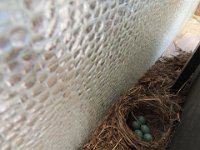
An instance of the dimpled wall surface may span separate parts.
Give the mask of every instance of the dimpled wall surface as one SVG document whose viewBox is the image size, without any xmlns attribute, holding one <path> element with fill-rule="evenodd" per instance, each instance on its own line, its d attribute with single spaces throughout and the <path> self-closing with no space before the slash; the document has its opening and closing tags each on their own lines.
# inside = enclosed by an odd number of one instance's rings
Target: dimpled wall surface
<svg viewBox="0 0 200 150">
<path fill-rule="evenodd" d="M 155 60 L 169 44 L 183 22 L 193 11 L 199 0 L 105 0 L 1 0 L 0 3 L 0 150 L 73 150 L 77 149 L 87 140 L 88 136 L 94 128 L 98 120 L 102 117 L 104 112 L 117 97 L 134 83 L 135 81 Z"/>
</svg>

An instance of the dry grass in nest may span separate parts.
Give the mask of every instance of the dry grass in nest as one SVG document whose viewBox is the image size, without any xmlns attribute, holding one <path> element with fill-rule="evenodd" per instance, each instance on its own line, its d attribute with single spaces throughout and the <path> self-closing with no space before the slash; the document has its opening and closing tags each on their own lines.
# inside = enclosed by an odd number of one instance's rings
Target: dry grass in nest
<svg viewBox="0 0 200 150">
<path fill-rule="evenodd" d="M 186 53 L 181 51 L 179 55 L 175 57 L 171 58 L 160 58 L 146 73 L 138 82 L 135 86 L 128 91 L 125 95 L 121 96 L 117 102 L 110 108 L 107 114 L 104 119 L 100 122 L 98 126 L 92 135 L 89 142 L 84 145 L 83 149 L 86 150 L 153 150 L 165 150 L 167 145 L 170 141 L 171 136 L 175 126 L 179 120 L 179 115 L 181 111 L 181 107 L 186 93 L 186 89 L 178 93 L 172 93 L 170 89 L 181 70 L 183 66 L 186 62 L 191 54 Z M 147 142 L 137 137 L 130 127 L 130 123 L 136 118 L 134 117 L 140 115 L 144 115 L 147 119 L 147 123 L 151 128 L 154 139 L 152 142 Z"/>
</svg>

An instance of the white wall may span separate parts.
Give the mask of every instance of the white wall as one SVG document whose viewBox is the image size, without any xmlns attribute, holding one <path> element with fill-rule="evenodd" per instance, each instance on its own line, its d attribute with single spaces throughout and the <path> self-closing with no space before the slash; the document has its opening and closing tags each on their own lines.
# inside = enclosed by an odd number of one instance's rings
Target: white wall
<svg viewBox="0 0 200 150">
<path fill-rule="evenodd" d="M 0 146 L 2 150 L 10 149 L 17 150 L 74 150 L 81 146 L 86 140 L 88 136 L 94 128 L 98 120 L 102 117 L 104 112 L 117 97 L 131 86 L 161 54 L 170 43 L 183 23 L 191 14 L 194 10 L 199 0 L 105 0 L 34 0 L 30 1 L 26 0 L 4 0 L 0 2 L 0 121 Z"/>
</svg>

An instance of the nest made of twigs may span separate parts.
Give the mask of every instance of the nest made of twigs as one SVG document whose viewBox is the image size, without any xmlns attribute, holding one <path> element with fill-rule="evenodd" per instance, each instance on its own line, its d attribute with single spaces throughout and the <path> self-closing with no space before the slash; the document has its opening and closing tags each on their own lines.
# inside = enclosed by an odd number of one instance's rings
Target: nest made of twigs
<svg viewBox="0 0 200 150">
<path fill-rule="evenodd" d="M 154 96 L 154 98 L 145 98 L 131 101 L 133 102 L 128 102 L 131 107 L 126 107 L 128 106 L 122 107 L 125 108 L 121 110 L 119 114 L 120 114 L 118 122 L 119 122 L 119 128 L 122 132 L 122 136 L 126 139 L 126 142 L 133 146 L 136 149 L 162 149 L 163 145 L 165 145 L 169 136 L 171 129 L 171 114 L 169 114 L 171 107 L 177 107 L 177 109 L 179 109 L 176 105 L 172 106 L 168 101 L 165 102 L 161 101 L 158 97 L 157 100 Z M 147 142 L 137 136 L 131 128 L 131 121 L 136 120 L 136 116 L 142 116 L 140 115 L 145 116 L 148 126 L 150 127 L 153 137 L 153 141 L 151 142 Z"/>
<path fill-rule="evenodd" d="M 173 132 L 175 126 L 179 120 L 179 116 L 183 103 L 186 93 L 184 90 L 178 93 L 171 92 L 170 87 L 172 86 L 181 70 L 191 54 L 183 52 L 179 52 L 181 53 L 177 57 L 169 58 L 160 58 L 145 74 L 138 82 L 138 83 L 125 94 L 119 98 L 119 99 L 108 111 L 104 119 L 101 121 L 92 135 L 88 143 L 84 145 L 83 149 L 86 150 L 153 150 L 165 150 L 169 142 Z M 134 116 L 138 116 L 139 115 L 144 115 L 147 119 L 147 123 L 150 127 L 154 138 L 152 142 L 147 142 L 139 138 L 130 127 L 130 122 L 134 120 Z"/>
</svg>

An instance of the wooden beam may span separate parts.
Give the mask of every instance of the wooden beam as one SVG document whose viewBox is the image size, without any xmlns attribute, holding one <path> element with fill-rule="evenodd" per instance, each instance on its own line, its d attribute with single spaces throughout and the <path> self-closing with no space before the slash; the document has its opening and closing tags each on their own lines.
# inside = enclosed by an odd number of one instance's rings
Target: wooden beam
<svg viewBox="0 0 200 150">
<path fill-rule="evenodd" d="M 180 74 L 172 87 L 172 90 L 175 91 L 179 91 L 184 85 L 190 77 L 195 71 L 199 65 L 200 63 L 200 41 L 199 43 L 192 55 L 189 59 L 187 63 L 185 65 L 181 73 Z"/>
</svg>

